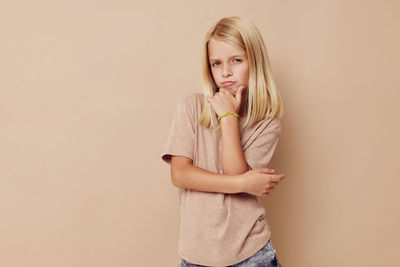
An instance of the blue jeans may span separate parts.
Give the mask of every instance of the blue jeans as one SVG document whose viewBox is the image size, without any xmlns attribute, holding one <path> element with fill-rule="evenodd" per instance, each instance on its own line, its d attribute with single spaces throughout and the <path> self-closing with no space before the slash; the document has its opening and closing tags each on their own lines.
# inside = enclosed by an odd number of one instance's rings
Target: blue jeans
<svg viewBox="0 0 400 267">
<path fill-rule="evenodd" d="M 249 258 L 243 261 L 233 265 L 227 266 L 230 267 L 281 267 L 283 266 L 279 263 L 275 248 L 273 246 L 271 240 L 269 240 L 267 244 L 255 254 Z M 197 265 L 189 262 L 185 260 L 182 258 L 179 263 L 178 267 L 206 267 L 202 265 Z"/>
</svg>

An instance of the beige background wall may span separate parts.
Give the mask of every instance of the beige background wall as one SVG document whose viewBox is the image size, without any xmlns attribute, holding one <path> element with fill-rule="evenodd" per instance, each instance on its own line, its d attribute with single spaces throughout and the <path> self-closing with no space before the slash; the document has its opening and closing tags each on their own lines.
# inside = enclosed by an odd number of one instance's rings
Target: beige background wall
<svg viewBox="0 0 400 267">
<path fill-rule="evenodd" d="M 266 42 L 276 80 L 284 101 L 283 135 L 270 166 L 288 175 L 269 197 L 263 199 L 272 231 L 272 240 L 284 267 L 399 266 L 400 236 L 399 180 L 400 136 L 399 116 L 400 6 L 398 1 L 136 1 L 2 1 L 0 7 L 0 266 L 14 267 L 161 266 L 178 266 L 177 248 L 179 217 L 177 189 L 170 183 L 169 168 L 160 158 L 178 101 L 187 94 L 201 91 L 201 43 L 208 28 L 221 17 L 235 15 L 247 16 L 258 25 Z"/>
</svg>

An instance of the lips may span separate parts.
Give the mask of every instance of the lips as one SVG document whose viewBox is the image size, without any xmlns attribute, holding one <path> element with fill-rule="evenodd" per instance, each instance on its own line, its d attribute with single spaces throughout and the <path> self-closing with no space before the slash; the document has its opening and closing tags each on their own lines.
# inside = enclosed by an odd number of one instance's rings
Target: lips
<svg viewBox="0 0 400 267">
<path fill-rule="evenodd" d="M 223 82 L 222 84 L 227 85 L 231 85 L 236 83 L 237 82 L 229 81 L 225 81 L 227 82 Z"/>
</svg>

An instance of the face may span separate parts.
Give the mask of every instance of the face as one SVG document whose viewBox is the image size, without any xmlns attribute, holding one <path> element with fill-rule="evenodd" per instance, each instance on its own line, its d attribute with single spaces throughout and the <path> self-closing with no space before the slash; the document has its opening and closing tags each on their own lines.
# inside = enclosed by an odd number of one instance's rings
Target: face
<svg viewBox="0 0 400 267">
<path fill-rule="evenodd" d="M 208 44 L 209 61 L 210 67 L 214 80 L 219 88 L 224 88 L 231 92 L 235 96 L 238 88 L 242 85 L 246 91 L 248 87 L 249 69 L 246 51 L 240 47 L 229 43 L 228 42 L 211 39 Z M 233 82 L 231 83 L 225 83 L 227 82 Z"/>
</svg>

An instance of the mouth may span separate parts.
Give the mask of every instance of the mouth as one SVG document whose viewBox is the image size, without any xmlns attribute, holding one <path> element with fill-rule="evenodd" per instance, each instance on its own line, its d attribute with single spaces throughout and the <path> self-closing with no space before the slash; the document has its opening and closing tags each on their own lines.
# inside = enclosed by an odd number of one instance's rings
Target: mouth
<svg viewBox="0 0 400 267">
<path fill-rule="evenodd" d="M 223 82 L 222 84 L 226 86 L 229 86 L 234 84 L 237 82 L 230 81 L 228 82 Z"/>
</svg>

